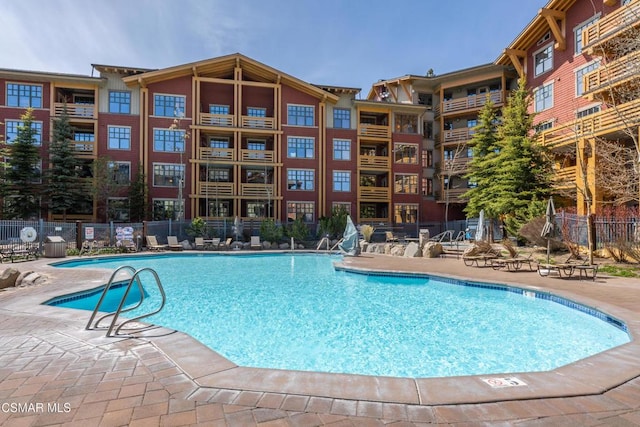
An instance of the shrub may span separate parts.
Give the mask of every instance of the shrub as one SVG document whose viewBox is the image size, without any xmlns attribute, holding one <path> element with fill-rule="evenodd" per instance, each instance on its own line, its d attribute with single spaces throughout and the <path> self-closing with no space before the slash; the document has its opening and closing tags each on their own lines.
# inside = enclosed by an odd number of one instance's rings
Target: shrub
<svg viewBox="0 0 640 427">
<path fill-rule="evenodd" d="M 206 230 L 206 222 L 201 217 L 193 218 L 191 223 L 186 229 L 187 234 L 192 237 L 201 237 L 205 236 Z"/>
<path fill-rule="evenodd" d="M 366 242 L 370 242 L 373 234 L 375 230 L 373 226 L 366 224 L 361 226 L 361 230 L 360 230 Z"/>
<path fill-rule="evenodd" d="M 277 225 L 274 220 L 269 218 L 262 221 L 260 227 L 260 234 L 261 240 L 276 243 L 280 241 L 283 237 L 283 232 L 282 227 Z"/>
<path fill-rule="evenodd" d="M 302 241 L 306 240 L 309 234 L 309 228 L 303 220 L 301 216 L 288 226 L 287 231 L 287 236 L 293 238 L 298 241 Z"/>
</svg>

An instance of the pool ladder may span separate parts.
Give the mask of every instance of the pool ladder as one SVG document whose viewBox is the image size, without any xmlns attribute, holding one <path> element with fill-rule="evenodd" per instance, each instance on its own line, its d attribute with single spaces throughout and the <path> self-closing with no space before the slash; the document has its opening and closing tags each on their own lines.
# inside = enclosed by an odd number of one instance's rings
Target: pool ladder
<svg viewBox="0 0 640 427">
<path fill-rule="evenodd" d="M 159 277 L 156 271 L 150 268 L 144 268 L 137 270 L 131 266 L 121 266 L 113 272 L 99 299 L 85 328 L 87 330 L 98 329 L 101 321 L 109 317 L 113 317 L 106 334 L 107 337 L 116 336 L 124 325 L 154 315 L 161 311 L 165 304 L 166 300 L 166 295 Z M 153 276 L 161 295 L 161 304 L 156 310 L 125 321 L 119 325 L 116 325 L 120 315 L 140 307 L 144 300 L 144 290 L 139 277 L 142 272 L 150 272 Z M 108 313 L 100 317 L 94 322 L 101 305 L 110 289 L 114 283 L 117 274 L 122 271 L 128 271 L 131 275 L 124 293 L 116 311 Z M 125 302 L 134 283 L 138 286 L 140 293 L 140 299 L 137 304 L 128 308 L 124 308 Z M 138 328 L 144 330 L 147 326 Z"/>
</svg>

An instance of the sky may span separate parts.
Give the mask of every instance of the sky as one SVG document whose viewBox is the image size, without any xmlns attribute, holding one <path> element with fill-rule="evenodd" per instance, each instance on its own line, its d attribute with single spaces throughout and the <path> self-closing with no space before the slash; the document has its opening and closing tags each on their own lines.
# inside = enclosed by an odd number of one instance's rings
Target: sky
<svg viewBox="0 0 640 427">
<path fill-rule="evenodd" d="M 374 82 L 410 74 L 423 75 L 431 68 L 437 75 L 493 62 L 521 32 L 548 0 L 234 0 L 0 0 L 0 68 L 92 75 L 91 63 L 153 69 L 174 66 L 235 53 L 242 54 L 309 83 L 361 88 L 363 98 Z"/>
</svg>

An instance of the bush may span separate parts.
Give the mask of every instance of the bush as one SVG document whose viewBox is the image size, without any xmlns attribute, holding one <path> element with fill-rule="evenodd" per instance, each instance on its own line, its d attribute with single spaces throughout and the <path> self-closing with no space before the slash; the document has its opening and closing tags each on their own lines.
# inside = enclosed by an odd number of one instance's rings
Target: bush
<svg viewBox="0 0 640 427">
<path fill-rule="evenodd" d="M 260 234 L 261 240 L 270 242 L 275 243 L 279 242 L 283 237 L 283 232 L 282 227 L 278 226 L 273 219 L 266 219 L 261 222 L 260 229 Z"/>
<path fill-rule="evenodd" d="M 348 213 L 344 206 L 337 206 L 332 209 L 331 216 L 327 217 L 319 217 L 319 235 L 323 237 L 327 235 L 331 238 L 341 237 L 346 227 Z"/>
<path fill-rule="evenodd" d="M 292 223 L 291 223 L 287 229 L 287 236 L 292 237 L 297 241 L 302 241 L 306 240 L 309 234 L 309 229 L 308 227 L 301 217 L 299 217 Z"/>
<path fill-rule="evenodd" d="M 201 217 L 193 218 L 191 223 L 186 229 L 187 234 L 192 237 L 204 237 L 206 232 L 206 222 Z"/>
<path fill-rule="evenodd" d="M 370 243 L 373 234 L 375 230 L 373 226 L 366 224 L 361 226 L 361 232 L 365 241 Z"/>
</svg>

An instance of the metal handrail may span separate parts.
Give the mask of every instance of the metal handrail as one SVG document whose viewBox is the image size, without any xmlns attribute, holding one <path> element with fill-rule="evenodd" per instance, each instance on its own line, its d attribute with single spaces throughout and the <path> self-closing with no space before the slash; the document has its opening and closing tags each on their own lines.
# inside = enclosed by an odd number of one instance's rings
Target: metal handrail
<svg viewBox="0 0 640 427">
<path fill-rule="evenodd" d="M 116 276 L 119 272 L 125 270 L 129 270 L 132 275 L 135 275 L 136 271 L 132 266 L 125 265 L 117 268 L 112 274 L 109 280 L 105 286 L 101 295 L 94 309 L 90 318 L 85 327 L 86 330 L 90 330 L 94 328 L 98 328 L 99 323 L 105 318 L 115 314 L 115 312 L 108 313 L 100 318 L 96 321 L 94 327 L 92 324 L 107 293 L 113 284 Z M 143 293 L 141 284 L 138 281 L 140 288 L 142 297 L 141 300 L 133 309 L 137 308 L 142 302 L 143 297 L 144 293 Z"/>
<path fill-rule="evenodd" d="M 106 335 L 108 337 L 112 335 L 112 331 L 117 336 L 122 327 L 128 323 L 136 321 L 156 314 L 162 310 L 166 302 L 166 295 L 165 293 L 159 277 L 156 271 L 148 267 L 136 271 L 131 279 L 123 296 Z M 132 309 L 123 310 L 125 302 L 134 281 L 140 282 L 138 278 L 140 274 L 146 271 L 151 272 L 155 279 L 156 285 L 157 285 L 162 297 L 162 301 L 159 308 L 154 311 L 141 315 L 125 321 L 115 328 L 115 331 L 113 331 L 119 316 L 122 312 L 131 310 Z M 142 302 L 143 297 L 141 297 Z"/>
</svg>

